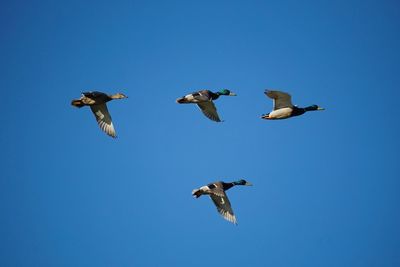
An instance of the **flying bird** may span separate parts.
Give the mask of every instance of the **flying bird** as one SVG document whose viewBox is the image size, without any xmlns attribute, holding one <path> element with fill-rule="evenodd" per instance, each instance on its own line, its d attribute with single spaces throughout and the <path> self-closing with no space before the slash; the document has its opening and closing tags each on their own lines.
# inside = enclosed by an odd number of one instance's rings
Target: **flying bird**
<svg viewBox="0 0 400 267">
<path fill-rule="evenodd" d="M 308 111 L 325 110 L 322 108 L 317 105 L 312 105 L 304 108 L 300 108 L 292 104 L 290 94 L 283 92 L 279 91 L 275 91 L 265 90 L 265 95 L 273 100 L 273 111 L 267 114 L 262 115 L 261 118 L 270 120 L 283 119 L 301 115 Z"/>
<path fill-rule="evenodd" d="M 228 183 L 221 181 L 216 182 L 203 186 L 198 189 L 194 189 L 192 192 L 193 197 L 197 198 L 203 195 L 209 195 L 212 200 L 217 208 L 218 212 L 227 220 L 237 225 L 237 221 L 232 209 L 230 202 L 225 192 L 234 186 L 239 185 L 251 186 L 253 184 L 242 179 L 241 180 Z"/>
<path fill-rule="evenodd" d="M 83 92 L 81 97 L 78 99 L 72 100 L 71 105 L 80 108 L 84 106 L 89 106 L 96 118 L 97 122 L 101 129 L 108 135 L 114 138 L 116 137 L 116 133 L 113 125 L 111 117 L 108 111 L 106 103 L 112 100 L 116 99 L 120 99 L 127 98 L 127 96 L 121 93 L 119 93 L 112 95 L 108 95 L 104 93 L 96 91 L 92 91 L 90 92 Z"/>
<path fill-rule="evenodd" d="M 205 116 L 211 120 L 217 122 L 221 122 L 215 106 L 213 100 L 218 99 L 220 95 L 229 96 L 236 96 L 236 94 L 226 89 L 214 93 L 208 90 L 201 90 L 197 92 L 192 93 L 182 97 L 176 100 L 177 103 L 182 104 L 186 104 L 193 103 L 197 105 Z"/>
</svg>

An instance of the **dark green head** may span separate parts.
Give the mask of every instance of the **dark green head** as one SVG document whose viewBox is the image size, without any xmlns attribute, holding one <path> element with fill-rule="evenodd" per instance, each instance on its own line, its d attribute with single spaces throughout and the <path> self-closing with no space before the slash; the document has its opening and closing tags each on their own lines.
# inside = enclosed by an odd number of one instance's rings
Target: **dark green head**
<svg viewBox="0 0 400 267">
<path fill-rule="evenodd" d="M 218 92 L 216 93 L 219 95 L 232 96 L 236 96 L 236 94 L 227 89 L 223 89 Z"/>
<path fill-rule="evenodd" d="M 238 185 L 244 185 L 249 186 L 253 185 L 251 183 L 246 181 L 247 180 L 242 179 L 234 182 L 233 183 L 233 184 Z"/>
<path fill-rule="evenodd" d="M 303 108 L 307 111 L 323 110 L 325 109 L 323 108 L 322 108 L 317 105 L 312 105 L 310 106 L 309 106 L 305 108 Z"/>
</svg>

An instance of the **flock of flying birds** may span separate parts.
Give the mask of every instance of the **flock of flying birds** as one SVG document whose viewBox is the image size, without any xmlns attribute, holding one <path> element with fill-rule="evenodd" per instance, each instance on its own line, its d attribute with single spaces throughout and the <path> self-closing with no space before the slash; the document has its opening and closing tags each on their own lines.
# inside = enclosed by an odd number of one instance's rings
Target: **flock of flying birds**
<svg viewBox="0 0 400 267">
<path fill-rule="evenodd" d="M 114 99 L 122 99 L 128 97 L 121 93 L 110 95 L 97 91 L 83 92 L 79 99 L 72 100 L 71 104 L 76 107 L 80 108 L 84 106 L 89 106 L 94 114 L 100 128 L 108 135 L 115 138 L 116 134 L 112 120 L 107 107 L 106 103 Z M 234 186 L 239 185 L 250 186 L 252 183 L 242 180 L 227 183 L 220 181 L 208 184 L 192 191 L 192 194 L 196 199 L 202 195 L 209 195 L 216 207 L 219 213 L 227 220 L 237 225 L 237 221 L 228 198 L 225 192 Z M 269 113 L 262 115 L 261 119 L 273 120 L 286 119 L 292 117 L 301 115 L 308 111 L 325 110 L 317 105 L 313 105 L 302 108 L 293 105 L 291 101 L 291 96 L 287 93 L 279 91 L 266 90 L 265 95 L 273 100 L 273 110 Z M 217 110 L 213 101 L 217 99 L 221 96 L 236 96 L 236 94 L 226 89 L 217 92 L 213 92 L 208 90 L 202 90 L 183 96 L 175 101 L 180 104 L 196 104 L 207 118 L 216 122 L 221 122 Z"/>
</svg>

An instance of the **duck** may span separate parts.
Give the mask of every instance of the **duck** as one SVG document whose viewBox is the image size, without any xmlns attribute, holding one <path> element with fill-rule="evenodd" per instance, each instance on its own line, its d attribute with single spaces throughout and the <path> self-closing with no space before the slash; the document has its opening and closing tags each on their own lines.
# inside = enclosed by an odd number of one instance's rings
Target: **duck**
<svg viewBox="0 0 400 267">
<path fill-rule="evenodd" d="M 116 132 L 114 128 L 111 116 L 108 111 L 106 103 L 112 100 L 116 99 L 120 99 L 127 98 L 127 96 L 121 93 L 117 93 L 112 95 L 108 95 L 102 92 L 94 91 L 88 92 L 83 92 L 79 99 L 75 99 L 71 101 L 71 105 L 80 108 L 85 106 L 89 106 L 94 114 L 98 124 L 101 130 L 111 137 L 116 138 Z"/>
<path fill-rule="evenodd" d="M 251 186 L 253 184 L 243 179 L 240 180 L 227 183 L 221 181 L 217 181 L 201 187 L 192 191 L 192 195 L 194 198 L 198 198 L 203 195 L 209 195 L 216 207 L 218 212 L 222 215 L 222 217 L 233 224 L 237 225 L 237 220 L 235 215 L 232 209 L 231 204 L 225 192 L 231 188 L 238 185 L 247 186 Z"/>
<path fill-rule="evenodd" d="M 263 114 L 261 117 L 262 119 L 273 120 L 281 119 L 285 119 L 301 115 L 309 111 L 325 110 L 317 105 L 313 105 L 302 108 L 296 106 L 292 104 L 291 99 L 291 95 L 285 92 L 269 90 L 265 90 L 265 95 L 273 100 L 273 111 L 267 114 Z"/>
<path fill-rule="evenodd" d="M 213 101 L 217 99 L 221 96 L 236 96 L 236 94 L 227 89 L 223 89 L 217 92 L 213 92 L 209 90 L 202 90 L 189 94 L 177 99 L 176 102 L 180 104 L 188 104 L 192 103 L 197 105 L 205 116 L 211 120 L 217 122 L 221 122 L 215 106 Z"/>
</svg>

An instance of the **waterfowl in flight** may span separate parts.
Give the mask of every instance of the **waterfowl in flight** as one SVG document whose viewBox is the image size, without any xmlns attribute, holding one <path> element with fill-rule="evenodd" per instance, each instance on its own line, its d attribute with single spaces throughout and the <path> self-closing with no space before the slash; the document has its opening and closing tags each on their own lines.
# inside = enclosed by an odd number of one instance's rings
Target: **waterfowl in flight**
<svg viewBox="0 0 400 267">
<path fill-rule="evenodd" d="M 292 104 L 291 100 L 291 96 L 287 93 L 279 91 L 266 90 L 265 93 L 267 97 L 273 99 L 273 111 L 267 114 L 262 115 L 261 118 L 270 120 L 283 119 L 301 115 L 308 111 L 323 110 L 325 109 L 316 105 L 312 105 L 304 108 L 300 108 Z"/>
<path fill-rule="evenodd" d="M 189 94 L 180 98 L 176 100 L 177 103 L 182 104 L 186 104 L 193 103 L 197 105 L 205 116 L 211 120 L 217 122 L 221 122 L 215 106 L 213 100 L 218 99 L 220 95 L 227 96 L 236 96 L 236 94 L 226 89 L 214 93 L 208 90 L 203 90 Z"/>
<path fill-rule="evenodd" d="M 90 92 L 83 92 L 82 95 L 79 99 L 72 100 L 71 105 L 80 108 L 84 106 L 90 106 L 91 109 L 96 118 L 97 122 L 101 129 L 108 135 L 114 138 L 116 137 L 116 133 L 113 125 L 111 117 L 108 111 L 106 103 L 112 100 L 117 99 L 127 98 L 127 96 L 121 93 L 119 93 L 112 95 L 108 95 L 104 93 L 96 91 L 92 91 Z"/>
<path fill-rule="evenodd" d="M 245 180 L 241 179 L 241 180 L 228 183 L 221 181 L 215 182 L 199 188 L 192 191 L 193 197 L 197 198 L 203 195 L 209 195 L 212 200 L 217 208 L 218 212 L 227 220 L 237 225 L 237 221 L 232 209 L 230 202 L 225 192 L 234 186 L 239 185 L 243 185 L 248 186 L 253 185 Z"/>
</svg>

